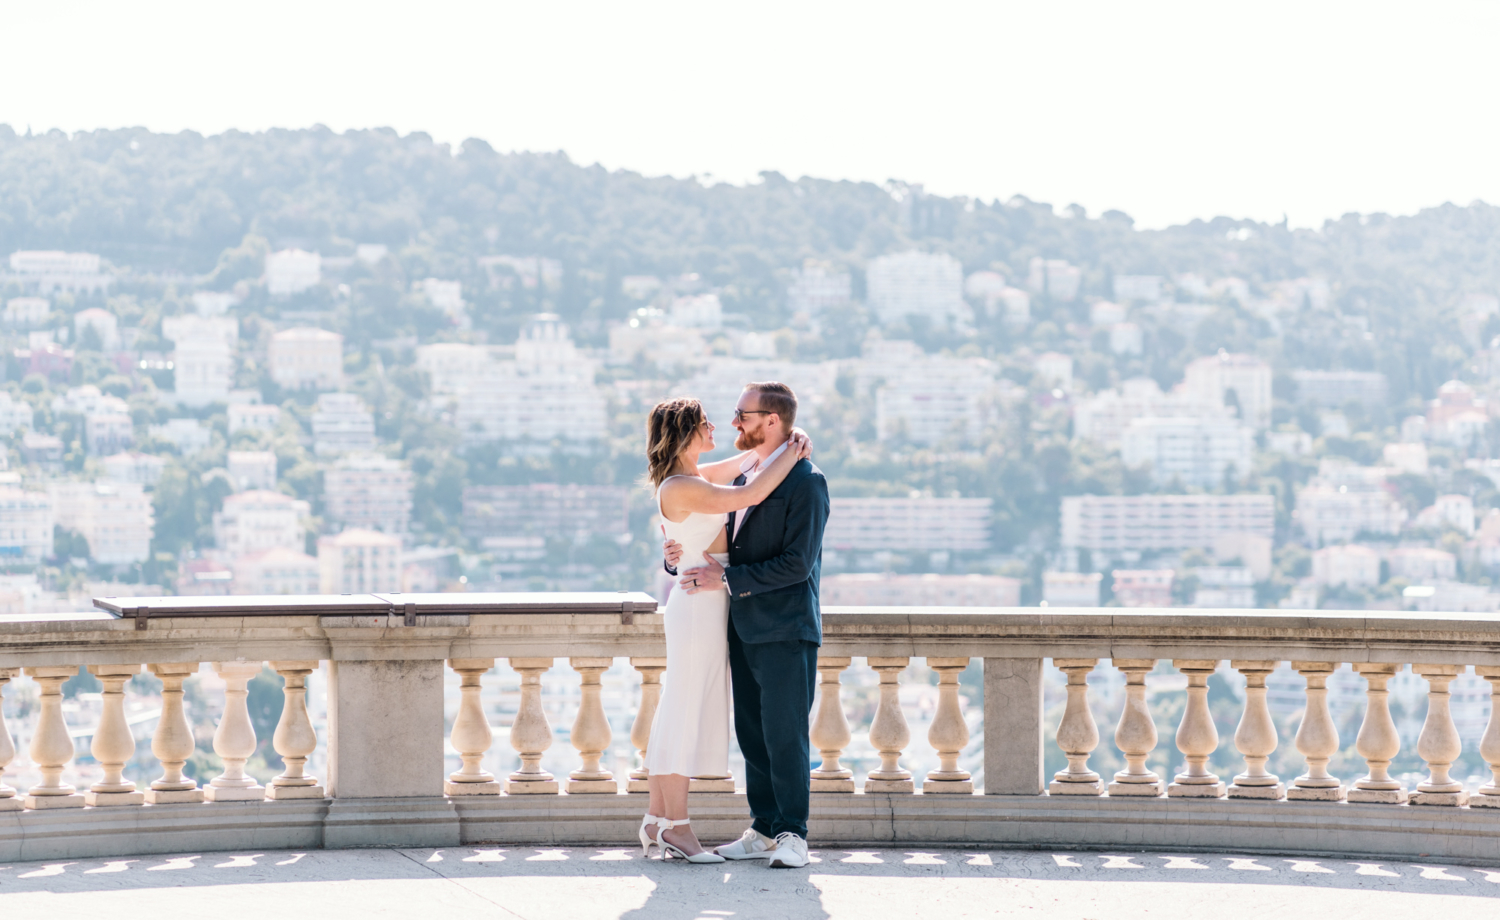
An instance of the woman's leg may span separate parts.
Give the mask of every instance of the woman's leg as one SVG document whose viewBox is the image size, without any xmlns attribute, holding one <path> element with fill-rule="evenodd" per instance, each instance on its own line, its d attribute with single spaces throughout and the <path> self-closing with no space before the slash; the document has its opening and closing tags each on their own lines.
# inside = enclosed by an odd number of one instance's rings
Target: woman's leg
<svg viewBox="0 0 1500 920">
<path fill-rule="evenodd" d="M 662 811 L 653 813 L 671 820 L 680 820 L 688 817 L 689 777 L 677 774 L 650 777 L 654 783 L 653 792 L 659 788 L 662 794 Z M 688 855 L 694 855 L 704 851 L 690 824 L 662 830 L 660 838 L 679 848 Z"/>
<path fill-rule="evenodd" d="M 665 818 L 666 812 L 665 796 L 662 787 L 662 780 L 671 777 L 648 773 L 647 777 L 649 794 L 647 815 Z M 653 839 L 658 839 L 659 828 L 654 825 L 646 829 L 646 833 Z"/>
</svg>

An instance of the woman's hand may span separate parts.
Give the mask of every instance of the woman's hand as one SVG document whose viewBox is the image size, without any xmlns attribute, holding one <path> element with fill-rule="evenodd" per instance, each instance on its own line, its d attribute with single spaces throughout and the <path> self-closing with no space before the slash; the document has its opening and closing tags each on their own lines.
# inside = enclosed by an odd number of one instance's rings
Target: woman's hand
<svg viewBox="0 0 1500 920">
<path fill-rule="evenodd" d="M 789 447 L 799 459 L 805 459 L 810 457 L 812 453 L 812 444 L 811 440 L 805 433 L 795 429 L 789 440 Z"/>
</svg>

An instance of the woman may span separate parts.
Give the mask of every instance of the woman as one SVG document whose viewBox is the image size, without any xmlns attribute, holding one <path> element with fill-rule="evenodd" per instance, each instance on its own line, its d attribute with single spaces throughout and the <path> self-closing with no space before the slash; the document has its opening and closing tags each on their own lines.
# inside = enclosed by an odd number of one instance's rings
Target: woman
<svg viewBox="0 0 1500 920">
<path fill-rule="evenodd" d="M 676 855 L 696 863 L 720 863 L 724 858 L 701 847 L 687 817 L 690 776 L 727 774 L 730 715 L 728 660 L 728 596 L 723 590 L 690 594 L 674 589 L 664 611 L 668 663 L 660 705 L 655 716 L 645 758 L 651 799 L 638 835 L 645 854 L 656 844 L 666 859 Z M 787 449 L 748 485 L 725 485 L 738 475 L 740 456 L 699 468 L 699 456 L 715 449 L 714 429 L 696 398 L 662 402 L 652 409 L 648 424 L 648 480 L 656 488 L 665 536 L 682 544 L 681 570 L 704 565 L 708 554 L 727 561 L 727 513 L 762 502 L 811 449 L 805 434 L 794 432 Z"/>
</svg>

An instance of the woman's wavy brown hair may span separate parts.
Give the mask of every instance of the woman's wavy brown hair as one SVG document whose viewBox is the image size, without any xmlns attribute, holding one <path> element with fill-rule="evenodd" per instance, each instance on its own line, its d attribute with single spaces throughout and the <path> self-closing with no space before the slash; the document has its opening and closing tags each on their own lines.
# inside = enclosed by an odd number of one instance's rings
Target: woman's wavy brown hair
<svg viewBox="0 0 1500 920">
<path fill-rule="evenodd" d="M 647 478 L 653 488 L 657 487 L 670 475 L 684 449 L 691 443 L 705 420 L 705 415 L 699 400 L 691 398 L 676 398 L 659 403 L 652 409 L 648 421 L 648 444 L 647 449 L 648 469 Z"/>
</svg>

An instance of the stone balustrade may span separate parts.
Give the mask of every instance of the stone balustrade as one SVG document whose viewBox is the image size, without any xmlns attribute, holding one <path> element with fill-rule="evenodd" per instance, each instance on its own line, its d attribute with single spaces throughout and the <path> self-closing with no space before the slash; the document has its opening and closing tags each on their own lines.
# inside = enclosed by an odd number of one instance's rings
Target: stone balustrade
<svg viewBox="0 0 1500 920">
<path fill-rule="evenodd" d="M 827 608 L 812 732 L 813 837 L 841 843 L 920 842 L 1095 847 L 1142 846 L 1500 859 L 1500 725 L 1493 714 L 1482 738 L 1461 738 L 1449 707 L 1449 685 L 1470 667 L 1500 696 L 1500 617 L 1366 613 Z M 601 674 L 623 658 L 640 674 L 640 698 L 629 738 L 643 758 L 666 671 L 661 619 L 649 597 L 625 594 L 475 595 L 105 599 L 96 615 L 0 618 L 0 693 L 22 672 L 39 686 L 37 720 L 28 751 L 41 780 L 19 791 L 0 781 L 0 859 L 124 854 L 241 846 L 454 845 L 479 842 L 608 843 L 625 842 L 644 803 L 645 773 L 615 774 L 604 758 L 613 738 L 601 697 Z M 103 776 L 83 791 L 63 781 L 76 751 L 63 712 L 61 687 L 82 665 L 102 683 L 102 706 L 89 749 Z M 204 667 L 222 677 L 224 690 L 212 746 L 224 766 L 201 786 L 183 774 L 196 746 L 183 706 L 183 681 Z M 1388 704 L 1388 682 L 1407 665 L 1427 683 L 1427 710 L 1415 749 L 1428 775 L 1409 790 L 1389 772 L 1403 745 Z M 161 679 L 162 709 L 150 745 L 162 774 L 141 790 L 122 773 L 136 749 L 123 707 L 123 685 L 141 672 Z M 259 744 L 247 707 L 247 682 L 268 665 L 283 680 L 283 708 L 271 742 L 285 769 L 263 785 L 245 771 Z M 581 692 L 569 733 L 577 765 L 561 778 L 541 767 L 555 734 L 542 703 L 541 675 L 573 673 Z M 485 713 L 485 676 L 499 665 L 519 675 L 519 702 L 507 736 L 518 766 L 502 779 L 483 768 L 496 739 Z M 878 674 L 877 705 L 862 730 L 880 762 L 859 781 L 845 762 L 855 736 L 841 678 L 858 658 Z M 900 697 L 913 661 L 936 673 L 935 706 L 925 741 L 939 765 L 917 777 L 908 764 L 914 741 Z M 1119 672 L 1124 686 L 1112 741 L 1125 766 L 1107 779 L 1088 765 L 1102 741 L 1087 677 L 1105 667 Z M 730 777 L 693 780 L 700 833 L 736 835 L 747 811 Z M 1362 677 L 1366 705 L 1357 738 L 1341 738 L 1328 704 L 1328 678 L 1346 662 Z M 1267 676 L 1284 663 L 1300 674 L 1306 705 L 1293 739 L 1280 738 L 1267 703 Z M 1209 676 L 1227 670 L 1243 675 L 1245 690 L 1229 764 L 1212 716 Z M 1181 693 L 1182 705 L 1166 776 L 1147 766 L 1162 746 L 1151 707 L 1163 692 Z M 974 742 L 961 707 L 959 676 L 976 659 L 983 667 L 983 739 Z M 307 710 L 307 676 L 324 662 L 329 665 L 328 737 L 318 739 Z M 443 669 L 456 674 L 461 694 L 447 741 L 462 765 L 454 772 L 444 767 Z M 1066 676 L 1066 703 L 1055 727 L 1044 720 L 1042 684 L 1048 662 Z M 1475 791 L 1449 775 L 1466 744 L 1482 756 L 1494 775 Z M 1305 767 L 1285 779 L 1267 771 L 1270 756 L 1289 740 Z M 1359 777 L 1332 775 L 1328 765 L 1352 741 L 1368 772 Z M 1184 677 L 1185 689 L 1148 693 L 1146 677 L 1165 662 Z M 1043 766 L 1051 726 L 1063 768 L 1047 778 Z M 974 743 L 983 744 L 980 781 L 959 764 Z M 13 740 L 0 719 L 0 771 L 16 756 Z M 309 755 L 326 744 L 327 777 L 308 774 Z"/>
</svg>

